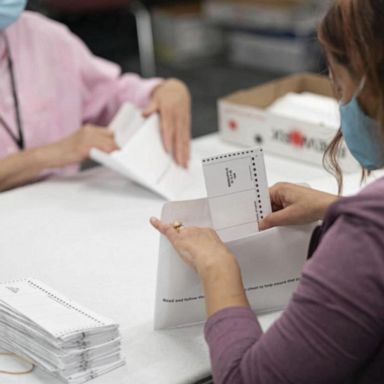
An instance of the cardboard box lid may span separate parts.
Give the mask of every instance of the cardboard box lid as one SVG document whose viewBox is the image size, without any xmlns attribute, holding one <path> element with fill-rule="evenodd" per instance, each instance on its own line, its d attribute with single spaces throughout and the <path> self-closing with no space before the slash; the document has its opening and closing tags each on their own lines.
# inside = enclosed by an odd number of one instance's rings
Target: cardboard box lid
<svg viewBox="0 0 384 384">
<path fill-rule="evenodd" d="M 290 92 L 300 93 L 305 92 L 310 92 L 321 95 L 330 97 L 334 97 L 334 93 L 330 81 L 327 77 L 308 73 L 303 73 L 290 76 L 255 87 L 237 92 L 221 99 L 223 101 L 239 105 L 264 109 L 271 105 L 274 101 Z"/>
</svg>

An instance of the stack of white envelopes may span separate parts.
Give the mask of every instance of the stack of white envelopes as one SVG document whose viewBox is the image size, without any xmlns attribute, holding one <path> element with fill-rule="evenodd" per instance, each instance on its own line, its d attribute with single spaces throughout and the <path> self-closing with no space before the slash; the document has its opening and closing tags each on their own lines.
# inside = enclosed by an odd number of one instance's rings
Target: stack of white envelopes
<svg viewBox="0 0 384 384">
<path fill-rule="evenodd" d="M 0 348 L 9 351 L 27 360 L 66 383 L 80 384 L 106 373 L 124 364 L 121 354 L 121 342 L 118 325 L 112 321 L 97 314 L 64 297 L 40 282 L 32 279 L 28 279 L 0 284 Z"/>
</svg>

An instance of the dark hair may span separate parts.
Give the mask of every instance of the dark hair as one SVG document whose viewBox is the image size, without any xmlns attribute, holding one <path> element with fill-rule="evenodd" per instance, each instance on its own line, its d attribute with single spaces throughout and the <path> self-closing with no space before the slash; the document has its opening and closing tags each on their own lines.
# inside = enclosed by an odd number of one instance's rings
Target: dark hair
<svg viewBox="0 0 384 384">
<path fill-rule="evenodd" d="M 359 82 L 364 75 L 366 79 L 366 88 L 378 102 L 377 113 L 374 117 L 383 128 L 384 137 L 384 0 L 335 0 L 319 26 L 318 36 L 327 56 L 332 58 L 335 62 L 347 68 L 352 78 Z M 340 193 L 342 189 L 343 181 L 342 171 L 338 161 L 338 154 L 342 141 L 343 136 L 340 129 L 325 152 L 324 159 L 324 165 L 337 179 Z M 363 178 L 368 173 L 363 169 Z"/>
</svg>

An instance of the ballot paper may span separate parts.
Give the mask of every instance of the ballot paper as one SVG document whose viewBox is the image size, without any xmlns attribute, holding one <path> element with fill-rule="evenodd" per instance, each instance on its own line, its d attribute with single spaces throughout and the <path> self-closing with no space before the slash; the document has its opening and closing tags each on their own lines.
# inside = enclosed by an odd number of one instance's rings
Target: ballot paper
<svg viewBox="0 0 384 384">
<path fill-rule="evenodd" d="M 340 115 L 338 102 L 333 98 L 307 92 L 302 93 L 289 93 L 278 99 L 270 106 L 268 108 L 269 112 L 277 115 L 318 125 L 321 125 L 335 129 L 336 132 L 340 127 Z"/>
<path fill-rule="evenodd" d="M 276 228 L 261 232 L 232 241 L 225 241 L 227 246 L 237 258 L 241 271 L 246 293 L 251 307 L 257 314 L 280 310 L 286 306 L 298 284 L 307 255 L 310 238 L 315 225 Z M 203 289 L 199 278 L 195 271 L 184 263 L 167 239 L 161 236 L 158 263 L 154 328 L 159 329 L 182 327 L 203 322 L 206 318 L 205 306 Z M 165 204 L 161 217 L 163 221 L 171 223 L 175 221 L 182 222 L 185 226 L 214 227 L 210 212 L 209 199 L 196 200 L 180 202 L 172 202 Z"/>
<path fill-rule="evenodd" d="M 188 169 L 181 168 L 175 163 L 172 156 L 165 151 L 160 132 L 159 114 L 154 114 L 148 118 L 142 117 L 142 111 L 127 102 L 121 109 L 111 124 L 110 129 L 114 131 L 116 142 L 121 149 L 109 154 L 94 148 L 89 152 L 92 159 L 116 171 L 139 184 L 169 200 L 178 200 L 192 196 L 200 195 L 203 188 L 203 181 L 201 171 L 201 163 L 192 155 Z"/>
<path fill-rule="evenodd" d="M 203 168 L 212 223 L 212 227 L 216 230 L 224 241 L 232 241 L 253 234 L 259 230 L 258 224 L 263 218 L 271 213 L 271 206 L 262 148 L 257 148 L 203 159 Z"/>
<path fill-rule="evenodd" d="M 74 384 L 79 384 L 83 383 L 124 365 L 124 361 L 121 355 L 121 341 L 118 326 L 115 322 L 96 313 L 65 297 L 39 281 L 32 279 L 23 280 L 0 283 L 0 348 L 15 354 L 39 367 L 65 383 Z"/>
</svg>

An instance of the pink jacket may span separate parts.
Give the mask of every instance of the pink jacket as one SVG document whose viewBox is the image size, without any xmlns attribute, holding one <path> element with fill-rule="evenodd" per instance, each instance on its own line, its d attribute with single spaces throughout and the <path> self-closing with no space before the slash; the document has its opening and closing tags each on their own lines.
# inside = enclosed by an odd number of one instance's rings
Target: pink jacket
<svg viewBox="0 0 384 384">
<path fill-rule="evenodd" d="M 156 79 L 145 80 L 134 74 L 121 74 L 121 70 L 117 65 L 92 55 L 85 45 L 64 26 L 33 12 L 24 12 L 20 19 L 6 30 L 14 65 L 26 148 L 32 148 L 52 143 L 68 136 L 76 131 L 86 122 L 106 127 L 116 113 L 123 102 L 128 101 L 139 107 L 145 107 L 154 88 L 162 80 Z M 0 114 L 17 136 L 17 127 L 14 111 L 14 101 L 12 96 L 9 70 L 7 64 L 7 52 L 4 38 L 0 35 Z M 20 150 L 5 129 L 0 124 L 0 159 Z M 72 173 L 79 168 L 71 166 L 54 173 Z"/>
</svg>

